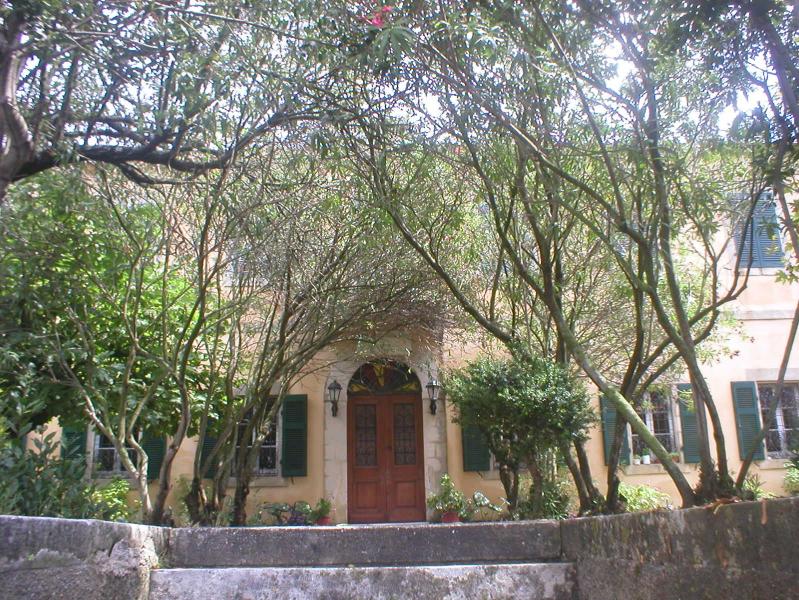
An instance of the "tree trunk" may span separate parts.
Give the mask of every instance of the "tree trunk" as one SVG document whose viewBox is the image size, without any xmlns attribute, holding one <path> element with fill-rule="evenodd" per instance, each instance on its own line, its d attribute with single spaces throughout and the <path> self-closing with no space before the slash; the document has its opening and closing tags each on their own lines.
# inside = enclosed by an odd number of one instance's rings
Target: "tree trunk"
<svg viewBox="0 0 799 600">
<path fill-rule="evenodd" d="M 25 17 L 21 9 L 12 9 L 5 18 L 4 27 L 0 36 L 0 206 L 4 203 L 8 187 L 19 171 L 22 165 L 32 157 L 34 150 L 34 143 L 27 124 L 19 108 L 17 101 L 17 90 L 20 72 L 23 62 L 21 47 L 22 40 L 25 30 Z"/>
<path fill-rule="evenodd" d="M 594 512 L 604 512 L 606 509 L 606 499 L 595 485 L 593 479 L 589 461 L 583 442 L 580 440 L 574 440 L 573 444 L 581 474 L 587 490 Z"/>
<path fill-rule="evenodd" d="M 231 526 L 245 526 L 247 522 L 246 502 L 249 494 L 249 486 L 251 475 L 247 473 L 242 473 L 240 469 L 237 474 L 236 485 L 233 504 L 233 512 L 231 518 Z"/>
<path fill-rule="evenodd" d="M 620 482 L 618 474 L 618 470 L 623 442 L 627 432 L 626 430 L 627 424 L 625 420 L 617 415 L 614 433 L 614 437 L 609 458 L 608 459 L 607 476 L 606 511 L 611 514 L 619 513 L 623 511 L 623 507 L 620 503 L 618 493 Z"/>
<path fill-rule="evenodd" d="M 568 443 L 563 443 L 560 448 L 560 452 L 564 459 L 574 482 L 577 491 L 580 507 L 580 515 L 589 514 L 594 510 L 593 502 L 590 496 L 586 485 L 578 464 L 571 454 L 570 448 Z"/>
<path fill-rule="evenodd" d="M 519 480 L 518 469 L 514 469 L 505 464 L 501 464 L 499 470 L 499 476 L 505 492 L 508 505 L 509 511 L 512 515 L 516 511 L 518 504 Z"/>
<path fill-rule="evenodd" d="M 530 506 L 531 516 L 536 519 L 545 517 L 543 508 L 544 502 L 544 477 L 537 457 L 531 456 L 528 459 L 528 467 L 532 480 L 530 491 Z"/>
</svg>

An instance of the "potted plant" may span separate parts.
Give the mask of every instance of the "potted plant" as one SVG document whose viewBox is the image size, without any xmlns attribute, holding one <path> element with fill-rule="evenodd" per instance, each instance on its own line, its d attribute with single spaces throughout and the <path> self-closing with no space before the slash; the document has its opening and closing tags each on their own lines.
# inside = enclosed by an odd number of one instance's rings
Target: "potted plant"
<svg viewBox="0 0 799 600">
<path fill-rule="evenodd" d="M 676 463 L 679 463 L 681 459 L 680 458 L 680 453 L 676 451 L 669 453 L 669 456 L 672 461 Z"/>
<path fill-rule="evenodd" d="M 647 465 L 651 464 L 651 462 L 650 453 L 648 448 L 643 448 L 641 456 L 642 464 Z"/>
<path fill-rule="evenodd" d="M 640 456 L 636 454 L 634 455 L 633 456 L 633 465 L 640 465 L 641 463 L 641 456 Z"/>
<path fill-rule="evenodd" d="M 327 498 L 320 498 L 316 505 L 309 514 L 309 520 L 316 525 L 327 526 L 332 524 L 332 519 L 330 515 L 332 504 Z"/>
<path fill-rule="evenodd" d="M 466 498 L 463 493 L 456 489 L 449 475 L 446 474 L 441 477 L 440 489 L 439 493 L 428 497 L 427 502 L 428 507 L 440 514 L 442 523 L 451 523 L 460 521 L 461 513 L 465 511 L 467 506 Z"/>
</svg>

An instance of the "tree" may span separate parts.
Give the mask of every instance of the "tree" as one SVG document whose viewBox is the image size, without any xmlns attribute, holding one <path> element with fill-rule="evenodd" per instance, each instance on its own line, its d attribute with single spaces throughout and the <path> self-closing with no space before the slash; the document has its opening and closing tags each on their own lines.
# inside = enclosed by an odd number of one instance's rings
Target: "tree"
<svg viewBox="0 0 799 600">
<path fill-rule="evenodd" d="M 289 155 L 273 159 L 273 170 L 255 169 L 254 186 L 241 189 L 238 202 L 245 206 L 260 196 L 264 187 L 283 169 L 290 173 L 299 169 L 304 175 L 272 192 L 268 205 L 249 213 L 247 221 L 240 226 L 232 259 L 234 267 L 226 294 L 240 299 L 240 308 L 224 329 L 223 358 L 215 359 L 226 400 L 216 406 L 206 406 L 201 415 L 193 481 L 186 502 L 194 522 L 213 523 L 222 508 L 229 476 L 235 474 L 232 525 L 246 524 L 246 504 L 250 483 L 262 443 L 276 423 L 286 393 L 299 377 L 307 375 L 316 356 L 325 348 L 348 339 L 375 340 L 399 328 L 437 329 L 447 310 L 438 302 L 438 285 L 416 263 L 416 256 L 393 241 L 394 231 L 359 206 L 362 191 L 352 185 L 346 171 L 336 171 L 335 160 L 316 160 L 308 148 L 301 145 L 295 161 Z M 207 494 L 201 482 L 213 471 L 212 493 Z M 211 436 L 216 440 L 203 458 L 203 441 Z"/>
<path fill-rule="evenodd" d="M 438 24 L 432 29 L 420 14 L 414 14 L 419 33 L 415 46 L 383 74 L 406 82 L 398 111 L 359 122 L 355 155 L 364 164 L 378 204 L 388 211 L 407 241 L 421 254 L 471 316 L 505 344 L 513 341 L 517 335 L 481 308 L 481 300 L 467 288 L 436 241 L 448 227 L 468 223 L 468 211 L 430 218 L 407 200 L 419 192 L 412 184 L 424 168 L 397 169 L 397 156 L 409 157 L 408 145 L 427 150 L 420 138 L 423 133 L 434 139 L 456 140 L 481 189 L 483 205 L 500 256 L 511 272 L 545 307 L 571 357 L 611 402 L 624 420 L 648 444 L 674 480 L 685 505 L 733 492 L 718 412 L 702 375 L 697 348 L 710 337 L 721 316 L 721 307 L 735 299 L 746 286 L 746 274 L 722 278 L 730 236 L 719 227 L 717 215 L 730 214 L 726 192 L 748 186 L 748 221 L 762 186 L 745 177 L 729 185 L 717 173 L 727 169 L 718 137 L 705 124 L 711 122 L 726 100 L 724 87 L 715 86 L 709 72 L 696 62 L 674 63 L 661 51 L 667 34 L 656 8 L 627 5 L 623 10 L 597 4 L 579 4 L 562 16 L 562 5 L 510 6 L 488 3 L 476 6 L 453 3 L 430 17 Z M 547 205 L 577 221 L 608 254 L 629 290 L 635 333 L 628 367 L 620 380 L 599 368 L 563 307 L 555 270 L 541 269 L 542 235 L 535 218 Z M 702 480 L 696 494 L 632 407 L 633 402 L 655 378 L 679 362 L 690 375 L 699 416 Z M 520 157 L 522 180 L 493 165 L 497 139 L 504 139 Z M 611 53 L 615 46 L 631 72 L 623 82 L 612 87 L 604 83 L 616 60 Z M 439 113 L 425 110 L 416 98 L 423 94 L 438 101 Z M 396 114 L 411 114 L 401 125 Z M 711 434 L 716 446 L 715 458 L 710 451 Z M 546 59 L 547 69 L 536 66 Z"/>
<path fill-rule="evenodd" d="M 799 103 L 796 98 L 799 85 L 799 50 L 794 33 L 799 25 L 799 12 L 784 2 L 691 2 L 684 4 L 670 4 L 671 48 L 681 56 L 701 55 L 708 66 L 723 82 L 732 98 L 739 94 L 758 96 L 764 100 L 750 115 L 739 113 L 731 128 L 730 137 L 737 142 L 752 145 L 751 168 L 773 192 L 782 230 L 787 234 L 793 254 L 790 258 L 786 255 L 784 276 L 787 281 L 796 281 L 799 262 L 799 236 L 796 225 L 798 215 L 796 205 L 788 201 L 791 192 L 796 190 L 797 138 L 799 134 Z M 774 421 L 778 405 L 775 401 L 764 420 L 763 428 L 752 444 L 736 479 L 736 487 L 742 489 L 754 456 Z M 779 369 L 776 397 L 781 397 L 786 372 L 799 326 L 799 305 L 797 305 Z"/>
<path fill-rule="evenodd" d="M 524 462 L 532 477 L 531 500 L 531 512 L 534 519 L 549 516 L 544 513 L 544 493 L 553 483 L 546 468 L 547 457 L 565 450 L 567 454 L 572 441 L 585 438 L 593 417 L 585 390 L 568 372 L 554 362 L 534 356 L 522 358 L 499 359 L 484 357 L 448 374 L 446 380 L 447 399 L 456 407 L 458 421 L 462 427 L 477 427 L 486 439 L 489 448 L 500 465 L 500 474 L 511 514 L 516 511 L 519 489 L 518 470 Z M 582 499 L 588 494 L 579 478 L 575 480 Z"/>
<path fill-rule="evenodd" d="M 0 12 L 0 83 L 2 90 L 0 129 L 0 203 L 11 183 L 59 165 L 85 161 L 114 165 L 137 183 L 150 183 L 224 167 L 265 134 L 303 120 L 320 116 L 296 91 L 307 82 L 321 85 L 325 75 L 317 62 L 307 60 L 304 33 L 316 12 L 313 6 L 278 1 L 266 3 L 208 2 L 196 7 L 173 1 L 152 3 L 74 0 L 56 1 L 22 0 L 5 3 Z M 153 172 L 148 166 L 163 166 L 168 172 Z"/>
</svg>

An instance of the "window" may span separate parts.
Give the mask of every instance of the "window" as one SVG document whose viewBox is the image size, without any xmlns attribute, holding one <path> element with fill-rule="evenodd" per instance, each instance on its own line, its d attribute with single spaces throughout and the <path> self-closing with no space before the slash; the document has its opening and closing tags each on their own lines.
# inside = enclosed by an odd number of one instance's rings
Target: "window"
<svg viewBox="0 0 799 600">
<path fill-rule="evenodd" d="M 279 445 L 278 434 L 279 428 L 276 422 L 265 424 L 268 429 L 266 436 L 261 445 L 254 468 L 254 474 L 261 476 L 275 476 L 279 475 L 278 449 Z M 238 436 L 237 455 L 248 426 L 252 413 L 250 412 L 245 419 L 239 423 Z M 258 436 L 258 431 L 254 428 L 250 433 L 247 446 L 248 450 L 252 448 L 253 444 Z M 266 410 L 271 410 L 271 404 Z M 279 419 L 276 417 L 275 422 Z"/>
<path fill-rule="evenodd" d="M 668 452 L 675 452 L 677 448 L 674 433 L 672 410 L 672 403 L 668 391 L 660 390 L 648 392 L 644 397 L 643 401 L 636 411 L 651 431 Z M 633 454 L 642 455 L 645 445 L 636 433 L 632 433 L 632 442 Z"/>
<path fill-rule="evenodd" d="M 736 228 L 735 235 L 736 248 L 740 255 L 740 268 L 755 267 L 761 268 L 768 267 L 781 267 L 783 254 L 776 209 L 771 192 L 764 192 L 758 200 L 750 221 L 742 232 L 743 225 L 739 224 Z"/>
<path fill-rule="evenodd" d="M 783 458 L 791 455 L 791 451 L 799 447 L 799 383 L 785 383 L 776 409 L 775 418 L 766 435 L 766 448 L 769 458 Z M 768 413 L 775 401 L 776 383 L 758 383 L 758 391 L 762 423 L 766 425 Z"/>
<path fill-rule="evenodd" d="M 102 434 L 97 433 L 94 437 L 94 468 L 96 472 L 101 473 L 118 474 L 125 473 L 126 470 L 115 447 L 109 438 Z M 131 448 L 127 448 L 128 455 L 133 462 L 136 463 L 136 452 Z"/>
</svg>

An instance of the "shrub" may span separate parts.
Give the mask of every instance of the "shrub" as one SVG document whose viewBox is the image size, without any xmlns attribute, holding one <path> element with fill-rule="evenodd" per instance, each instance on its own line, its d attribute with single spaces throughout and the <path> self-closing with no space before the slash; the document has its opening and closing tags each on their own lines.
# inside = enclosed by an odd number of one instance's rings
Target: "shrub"
<svg viewBox="0 0 799 600">
<path fill-rule="evenodd" d="M 773 498 L 776 496 L 773 493 L 765 491 L 762 486 L 762 483 L 759 477 L 756 473 L 752 473 L 745 478 L 743 486 L 743 489 L 746 496 L 745 500 L 757 500 Z"/>
<path fill-rule="evenodd" d="M 110 520 L 129 520 L 132 512 L 127 505 L 128 482 L 123 480 L 115 481 L 99 489 L 85 479 L 86 464 L 83 456 L 75 456 L 72 448 L 64 448 L 64 458 L 60 443 L 54 441 L 54 433 L 35 439 L 33 452 L 24 448 L 18 439 L 10 439 L 0 432 L 0 508 L 0 513 L 33 516 L 43 516 L 69 518 L 92 518 Z"/>
<path fill-rule="evenodd" d="M 448 512 L 458 512 L 459 514 L 465 511 L 466 507 L 466 499 L 464 494 L 459 490 L 455 486 L 448 474 L 444 474 L 441 479 L 440 484 L 440 493 L 429 496 L 427 500 L 427 506 L 438 513 L 441 514 Z"/>
<path fill-rule="evenodd" d="M 787 469 L 784 479 L 783 485 L 785 490 L 788 494 L 795 495 L 799 495 L 799 467 L 792 463 L 789 463 Z"/>
<path fill-rule="evenodd" d="M 94 507 L 94 518 L 112 521 L 130 522 L 137 509 L 129 505 L 128 500 L 128 495 L 130 491 L 130 484 L 128 480 L 120 478 L 115 478 L 109 483 L 101 488 L 95 489 L 91 496 L 91 500 Z"/>
<path fill-rule="evenodd" d="M 309 514 L 308 518 L 310 523 L 315 523 L 321 519 L 329 516 L 332 509 L 332 504 L 330 500 L 326 498 L 320 498 L 316 505 Z"/>
<path fill-rule="evenodd" d="M 515 511 L 518 502 L 519 472 L 522 464 L 526 464 L 532 477 L 538 480 L 532 489 L 529 511 L 533 517 L 545 517 L 544 492 L 553 485 L 556 469 L 549 468 L 558 461 L 550 459 L 563 447 L 569 447 L 573 441 L 584 438 L 594 418 L 584 387 L 558 364 L 543 358 L 521 354 L 510 358 L 483 357 L 471 362 L 465 368 L 449 372 L 445 381 L 448 399 L 457 409 L 457 420 L 462 427 L 473 426 L 480 430 L 489 448 L 501 466 L 501 478 L 511 513 Z"/>
<path fill-rule="evenodd" d="M 559 474 L 553 478 L 544 480 L 543 501 L 542 509 L 536 514 L 533 506 L 531 494 L 532 488 L 532 479 L 528 476 L 524 476 L 520 485 L 522 493 L 516 510 L 511 512 L 511 520 L 524 520 L 541 518 L 561 520 L 569 517 L 572 504 L 571 482 Z"/>
<path fill-rule="evenodd" d="M 638 512 L 672 508 L 670 496 L 655 488 L 645 485 L 637 485 L 621 482 L 619 486 L 619 494 L 624 500 L 627 512 Z"/>
<path fill-rule="evenodd" d="M 298 501 L 292 504 L 284 503 L 265 503 L 259 507 L 250 524 L 263 524 L 263 514 L 265 513 L 271 517 L 271 524 L 280 526 L 285 525 L 307 525 L 311 523 L 311 513 L 313 512 L 310 504 L 304 501 Z"/>
<path fill-rule="evenodd" d="M 788 469 L 785 473 L 785 478 L 782 484 L 785 489 L 785 491 L 792 495 L 796 495 L 799 494 L 799 453 L 794 452 L 793 458 L 787 464 Z"/>
<path fill-rule="evenodd" d="M 503 507 L 492 504 L 486 495 L 479 491 L 475 491 L 471 498 L 467 498 L 461 491 L 457 489 L 448 474 L 443 474 L 440 484 L 441 488 L 439 493 L 428 497 L 426 505 L 440 516 L 447 512 L 457 512 L 460 519 L 464 521 L 472 521 L 477 516 L 479 520 L 484 520 L 489 512 L 500 513 Z"/>
</svg>

